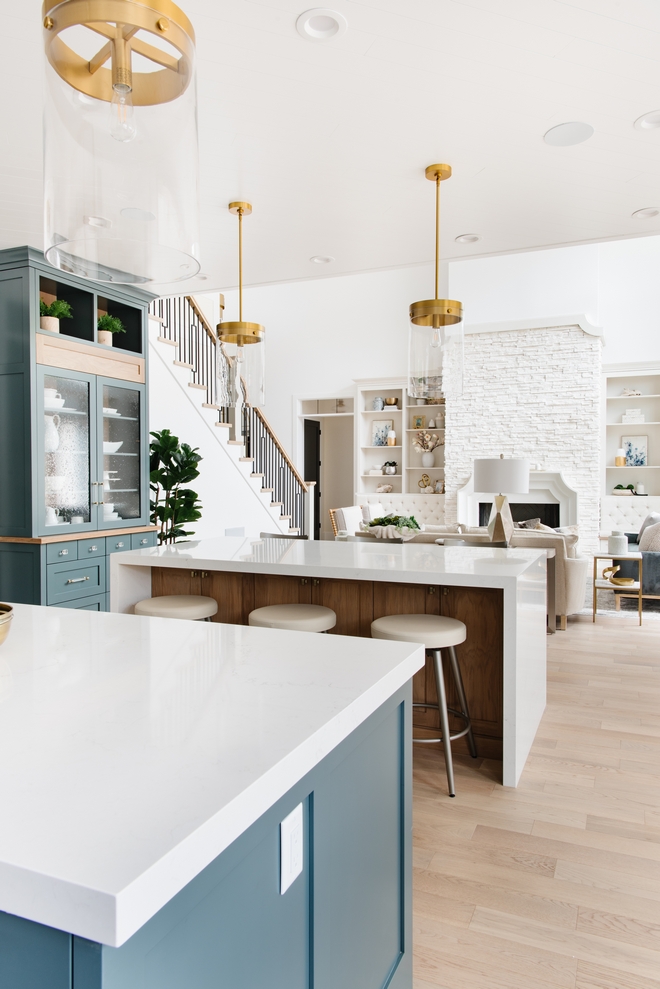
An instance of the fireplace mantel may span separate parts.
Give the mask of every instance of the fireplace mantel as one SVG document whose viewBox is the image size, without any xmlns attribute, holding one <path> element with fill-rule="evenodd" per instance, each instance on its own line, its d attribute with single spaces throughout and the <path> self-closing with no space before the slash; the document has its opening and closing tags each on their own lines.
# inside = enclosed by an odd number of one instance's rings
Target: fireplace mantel
<svg viewBox="0 0 660 989">
<path fill-rule="evenodd" d="M 510 503 L 524 503 L 531 502 L 560 504 L 560 525 L 574 525 L 578 523 L 578 493 L 568 485 L 559 471 L 530 471 L 529 494 L 512 494 L 508 496 Z M 479 526 L 479 503 L 487 499 L 488 495 L 474 492 L 472 474 L 468 481 L 457 493 L 457 521 L 472 526 Z"/>
</svg>

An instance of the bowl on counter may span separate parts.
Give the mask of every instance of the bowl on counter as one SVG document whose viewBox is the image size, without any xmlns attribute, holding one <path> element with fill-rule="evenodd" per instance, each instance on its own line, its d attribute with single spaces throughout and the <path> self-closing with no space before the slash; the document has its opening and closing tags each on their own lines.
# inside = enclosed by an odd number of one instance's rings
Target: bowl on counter
<svg viewBox="0 0 660 989">
<path fill-rule="evenodd" d="M 113 442 L 103 441 L 103 454 L 113 454 L 118 452 L 123 445 L 123 441 Z"/>
<path fill-rule="evenodd" d="M 8 604 L 0 603 L 0 645 L 4 642 L 8 635 L 10 630 L 11 622 L 13 618 L 13 608 Z"/>
</svg>

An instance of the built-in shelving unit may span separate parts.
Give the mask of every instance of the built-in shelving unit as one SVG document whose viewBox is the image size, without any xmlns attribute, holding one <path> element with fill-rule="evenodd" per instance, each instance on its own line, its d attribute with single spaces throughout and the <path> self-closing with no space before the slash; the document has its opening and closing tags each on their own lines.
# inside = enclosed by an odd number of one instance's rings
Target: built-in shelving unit
<svg viewBox="0 0 660 989">
<path fill-rule="evenodd" d="M 655 373 L 625 370 L 620 373 L 608 373 L 605 378 L 604 417 L 604 496 L 611 496 L 616 485 L 643 484 L 645 495 L 654 496 L 660 495 L 660 369 Z M 646 464 L 615 466 L 616 450 L 625 446 L 623 437 L 639 437 L 638 448 L 647 447 Z M 628 409 L 640 409 L 644 417 L 644 422 L 621 422 Z M 640 391 L 640 395 L 622 395 L 624 389 Z"/>
</svg>

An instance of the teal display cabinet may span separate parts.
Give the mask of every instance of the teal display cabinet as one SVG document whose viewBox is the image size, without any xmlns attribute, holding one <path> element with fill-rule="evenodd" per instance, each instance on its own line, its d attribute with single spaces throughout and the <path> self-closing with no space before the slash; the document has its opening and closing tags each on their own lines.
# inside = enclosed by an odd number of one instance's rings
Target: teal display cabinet
<svg viewBox="0 0 660 989">
<path fill-rule="evenodd" d="M 156 531 L 149 523 L 149 455 L 147 369 L 147 311 L 152 295 L 130 286 L 102 286 L 52 268 L 38 251 L 27 247 L 0 251 L 0 600 L 107 611 L 110 554 L 156 544 Z M 72 317 L 59 320 L 60 333 L 40 327 L 40 299 L 49 304 L 56 298 L 70 303 Z M 97 318 L 104 314 L 120 317 L 126 332 L 113 336 L 113 347 L 97 340 Z"/>
</svg>

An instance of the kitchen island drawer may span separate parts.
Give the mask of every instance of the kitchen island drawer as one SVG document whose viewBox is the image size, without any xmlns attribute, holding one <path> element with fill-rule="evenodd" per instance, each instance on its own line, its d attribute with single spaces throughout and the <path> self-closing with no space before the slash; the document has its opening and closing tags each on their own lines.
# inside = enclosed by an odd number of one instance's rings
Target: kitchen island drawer
<svg viewBox="0 0 660 989">
<path fill-rule="evenodd" d="M 47 566 L 47 605 L 53 605 L 58 604 L 79 598 L 104 594 L 106 589 L 105 572 L 105 559 L 101 558 L 93 561 L 84 561 L 72 564 L 68 563 L 60 563 Z"/>
<path fill-rule="evenodd" d="M 69 542 L 59 542 L 47 544 L 46 549 L 46 554 L 47 564 L 70 562 L 75 562 L 78 558 L 78 544 L 76 540 Z"/>
</svg>

